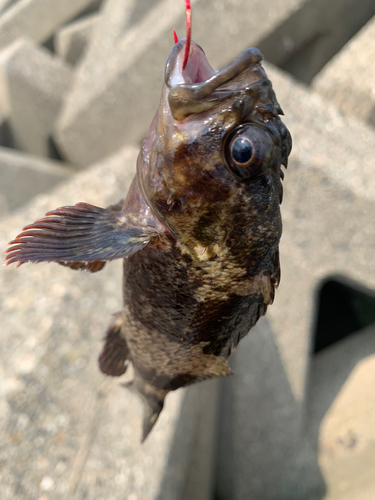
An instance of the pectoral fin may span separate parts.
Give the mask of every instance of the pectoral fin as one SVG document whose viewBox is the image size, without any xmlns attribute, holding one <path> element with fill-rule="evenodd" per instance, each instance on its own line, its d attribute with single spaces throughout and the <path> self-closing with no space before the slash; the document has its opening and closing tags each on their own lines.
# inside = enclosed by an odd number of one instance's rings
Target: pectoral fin
<svg viewBox="0 0 375 500">
<path fill-rule="evenodd" d="M 18 267 L 27 262 L 60 262 L 77 269 L 86 268 L 96 271 L 103 267 L 103 262 L 130 256 L 147 245 L 154 238 L 158 236 L 157 224 L 152 225 L 152 215 L 146 219 L 142 213 L 127 212 L 101 208 L 85 203 L 79 203 L 74 206 L 62 207 L 47 213 L 45 217 L 26 227 L 14 240 L 9 243 L 10 247 L 6 252 L 6 265 L 18 262 Z"/>
</svg>

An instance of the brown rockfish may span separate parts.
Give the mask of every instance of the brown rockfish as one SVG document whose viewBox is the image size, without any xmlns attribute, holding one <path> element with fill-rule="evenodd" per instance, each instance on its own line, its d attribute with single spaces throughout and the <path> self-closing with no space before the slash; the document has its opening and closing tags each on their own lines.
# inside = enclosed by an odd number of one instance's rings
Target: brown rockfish
<svg viewBox="0 0 375 500">
<path fill-rule="evenodd" d="M 100 368 L 106 375 L 121 376 L 131 361 L 134 369 L 134 378 L 130 385 L 140 394 L 145 402 L 143 441 L 157 420 L 168 392 L 190 384 L 231 373 L 227 363 L 230 354 L 271 304 L 280 279 L 279 253 L 278 248 L 282 227 L 279 207 L 282 200 L 282 165 L 286 166 L 291 147 L 291 136 L 279 116 L 282 112 L 262 65 L 262 54 L 255 48 L 246 49 L 220 71 L 214 71 L 207 60 L 203 50 L 188 37 L 175 44 L 167 62 L 160 105 L 142 145 L 137 164 L 137 173 L 124 201 L 104 209 L 84 203 L 51 211 L 43 218 L 28 226 L 11 242 L 6 254 L 6 264 L 47 261 L 96 272 L 113 259 L 124 258 L 124 310 L 117 314 L 106 332 L 104 347 L 99 359 Z"/>
</svg>

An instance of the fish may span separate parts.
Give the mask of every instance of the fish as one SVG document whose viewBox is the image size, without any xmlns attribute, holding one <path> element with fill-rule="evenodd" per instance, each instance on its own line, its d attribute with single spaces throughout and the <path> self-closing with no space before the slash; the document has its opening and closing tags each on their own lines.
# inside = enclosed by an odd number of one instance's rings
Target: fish
<svg viewBox="0 0 375 500">
<path fill-rule="evenodd" d="M 29 225 L 10 243 L 6 253 L 6 264 L 19 263 L 56 262 L 73 269 L 97 272 L 113 259 L 123 259 L 123 309 L 114 315 L 104 337 L 103 349 L 99 356 L 99 366 L 104 375 L 121 377 L 131 363 L 134 378 L 125 385 L 140 395 L 144 403 L 142 442 L 146 439 L 159 417 L 168 392 L 205 380 L 232 374 L 227 359 L 272 303 L 280 280 L 279 245 L 282 229 L 280 209 L 283 193 L 282 183 L 292 145 L 291 135 L 280 117 L 283 113 L 262 64 L 262 55 L 257 48 L 247 48 L 219 72 L 212 68 L 202 48 L 191 39 L 191 3 L 186 0 L 187 36 L 179 41 L 175 33 L 175 44 L 167 60 L 160 104 L 141 147 L 137 162 L 137 172 L 125 199 L 104 209 L 83 202 L 49 211 L 45 217 Z"/>
</svg>

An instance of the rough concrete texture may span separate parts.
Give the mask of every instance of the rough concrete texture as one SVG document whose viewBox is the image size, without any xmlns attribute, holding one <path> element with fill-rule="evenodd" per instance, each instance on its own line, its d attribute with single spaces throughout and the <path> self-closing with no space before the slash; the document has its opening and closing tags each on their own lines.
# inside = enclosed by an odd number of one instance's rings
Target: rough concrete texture
<svg viewBox="0 0 375 500">
<path fill-rule="evenodd" d="M 0 147 L 0 196 L 2 200 L 0 203 L 0 217 L 8 213 L 25 204 L 35 196 L 50 189 L 57 184 L 67 180 L 71 176 L 74 171 L 70 165 L 25 154 L 8 148 Z"/>
<path fill-rule="evenodd" d="M 63 27 L 58 30 L 57 31 L 54 38 L 54 45 L 56 53 L 64 60 L 71 65 L 76 65 L 84 55 L 86 49 L 93 30 L 97 24 L 100 17 L 100 14 L 92 14 L 92 15 L 85 17 Z"/>
<path fill-rule="evenodd" d="M 375 125 L 375 48 L 374 44 L 375 34 L 375 16 L 357 34 L 325 67 L 312 82 L 313 88 L 320 93 L 328 100 L 336 104 L 343 112 L 357 117 Z"/>
<path fill-rule="evenodd" d="M 50 0 L 19 0 L 3 13 L 0 19 L 0 48 L 4 47 L 19 37 L 29 37 L 38 42 L 43 42 L 49 38 L 58 26 L 74 17 L 91 4 L 93 0 L 66 0 L 62 1 Z"/>
<path fill-rule="evenodd" d="M 110 320 L 110 315 L 121 308 L 121 262 L 117 260 L 95 275 L 75 272 L 57 265 L 25 266 L 17 271 L 14 266 L 2 270 L 0 277 L 1 350 L 0 449 L 0 480 L 2 500 L 73 499 L 146 499 L 169 500 L 181 498 L 195 437 L 203 423 L 208 434 L 214 429 L 216 384 L 209 382 L 170 394 L 160 419 L 144 445 L 140 445 L 142 406 L 137 397 L 119 386 L 118 380 L 106 379 L 100 374 L 97 363 L 102 333 Z M 40 196 L 16 215 L 3 219 L 0 228 L 0 248 L 5 248 L 7 242 L 26 224 L 38 218 L 50 209 L 83 200 L 103 207 L 123 197 L 133 177 L 138 150 L 125 149 L 96 167 L 76 176 L 73 180 L 49 194 Z M 208 475 L 198 487 L 207 490 Z M 205 453 L 202 469 L 212 457 Z"/>
<path fill-rule="evenodd" d="M 282 276 L 281 284 L 276 294 L 275 303 L 266 314 L 270 327 L 268 334 L 254 333 L 239 348 L 234 368 L 239 376 L 224 382 L 227 388 L 227 420 L 222 428 L 228 437 L 222 444 L 218 473 L 220 498 L 233 500 L 260 499 L 296 500 L 301 498 L 320 499 L 326 488 L 316 455 L 310 445 L 303 440 L 306 397 L 305 389 L 306 375 L 310 359 L 309 352 L 315 312 L 314 305 L 315 293 L 320 282 L 329 275 L 342 274 L 375 289 L 375 235 L 372 216 L 375 212 L 375 196 L 371 186 L 375 175 L 372 167 L 375 133 L 356 119 L 343 118 L 337 109 L 278 71 L 267 65 L 267 69 L 285 113 L 285 120 L 293 136 L 294 148 L 284 183 L 285 193 L 282 208 L 284 231 L 280 247 Z"/>
<path fill-rule="evenodd" d="M 37 46 L 30 40 L 21 38 L 0 52 L 0 84 L 1 88 L 0 109 L 8 119 L 16 145 L 21 150 L 42 156 L 51 156 L 51 138 L 53 127 L 65 93 L 70 87 L 73 75 L 70 69 L 63 61 L 53 56 L 47 49 Z"/>
<path fill-rule="evenodd" d="M 173 0 L 163 0 L 157 4 L 135 25 L 128 29 L 123 36 L 110 35 L 113 22 L 106 23 L 106 40 L 116 40 L 115 47 L 109 43 L 112 48 L 107 57 L 95 57 L 95 50 L 90 48 L 78 72 L 74 85 L 65 102 L 55 135 L 57 142 L 70 161 L 83 166 L 109 154 L 125 142 L 132 143 L 141 139 L 151 121 L 159 102 L 166 60 L 173 46 L 172 29 L 176 29 L 181 38 L 185 33 L 185 14 L 180 3 Z M 194 40 L 201 44 L 214 67 L 221 67 L 244 49 L 256 43 L 301 4 L 303 0 L 290 0 L 281 3 L 275 0 L 266 3 L 259 1 L 253 2 L 250 15 L 243 15 L 250 10 L 247 0 L 239 0 L 229 10 L 224 3 L 211 0 L 196 0 L 192 3 L 194 13 L 194 34 Z M 102 45 L 96 40 L 96 31 L 90 43 L 94 45 Z M 130 24 L 124 14 L 122 27 Z M 120 3 L 115 2 L 112 7 L 114 12 Z M 103 33 L 98 24 L 97 32 Z"/>
</svg>

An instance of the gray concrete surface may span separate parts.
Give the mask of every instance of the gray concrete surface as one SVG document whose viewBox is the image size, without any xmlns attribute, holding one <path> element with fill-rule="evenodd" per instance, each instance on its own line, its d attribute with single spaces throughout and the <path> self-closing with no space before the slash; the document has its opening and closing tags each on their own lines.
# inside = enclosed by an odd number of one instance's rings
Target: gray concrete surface
<svg viewBox="0 0 375 500">
<path fill-rule="evenodd" d="M 221 500 L 299 500 L 303 499 L 314 500 L 321 499 L 325 492 L 325 484 L 319 466 L 317 456 L 303 445 L 300 421 L 300 404 L 294 397 L 276 341 L 275 335 L 270 328 L 268 320 L 263 318 L 246 338 L 242 341 L 230 364 L 236 375 L 222 381 L 223 396 L 221 404 L 218 448 L 219 447 L 216 496 Z"/>
<path fill-rule="evenodd" d="M 326 483 L 328 492 L 324 500 L 371 500 L 375 495 L 375 400 L 374 396 L 375 378 L 375 325 L 372 325 L 317 354 L 312 361 L 308 379 L 306 417 L 307 439 L 317 454 L 319 450 L 319 464 Z"/>
<path fill-rule="evenodd" d="M 50 189 L 56 185 L 69 179 L 74 172 L 73 166 L 59 162 L 25 154 L 8 148 L 0 147 L 0 196 L 2 200 L 0 203 L 0 217 L 1 217 L 27 203 L 35 196 Z"/>
<path fill-rule="evenodd" d="M 57 128 L 55 137 L 64 154 L 75 164 L 87 165 L 117 149 L 122 144 L 140 141 L 148 128 L 159 102 L 166 60 L 173 46 L 172 28 L 176 29 L 181 38 L 185 33 L 185 14 L 180 2 L 173 0 L 162 0 L 116 42 L 116 47 L 106 59 L 95 58 L 89 48 L 86 56 L 96 62 L 87 66 L 83 60 L 74 85 L 66 100 Z M 243 12 L 250 9 L 246 0 L 237 1 L 233 8 L 226 8 L 223 2 L 194 0 L 193 4 L 194 18 L 193 39 L 203 46 L 211 63 L 216 67 L 224 65 L 242 50 L 256 43 L 301 4 L 302 0 L 289 0 L 285 2 L 256 2 L 251 10 L 251 16 L 244 16 Z M 90 44 L 97 44 L 95 32 Z M 211 27 L 208 33 L 207 24 Z"/>
<path fill-rule="evenodd" d="M 311 0 L 301 4 L 301 8 L 297 10 L 282 23 L 259 43 L 259 48 L 263 53 L 268 61 L 287 71 L 300 81 L 309 84 L 314 77 L 327 63 L 361 28 L 375 13 L 375 3 L 371 0 L 330 0 L 328 9 L 326 0 Z"/>
<path fill-rule="evenodd" d="M 3 13 L 0 19 L 0 48 L 4 47 L 19 37 L 29 37 L 38 42 L 43 42 L 49 38 L 58 26 L 74 17 L 91 4 L 93 0 L 66 0 L 57 2 L 53 0 L 19 0 Z"/>
<path fill-rule="evenodd" d="M 47 49 L 38 46 L 29 39 L 20 38 L 0 52 L 0 109 L 7 118 L 17 147 L 23 151 L 42 156 L 51 156 L 50 140 L 53 132 L 53 127 L 63 100 L 64 95 L 70 87 L 73 75 L 68 66 L 58 58 L 54 57 Z"/>
<path fill-rule="evenodd" d="M 268 65 L 267 70 L 285 114 L 285 120 L 293 136 L 294 148 L 284 183 L 284 199 L 282 210 L 284 230 L 280 248 L 282 276 L 281 284 L 276 294 L 275 303 L 266 313 L 270 328 L 268 335 L 253 333 L 239 348 L 234 368 L 239 377 L 224 381 L 227 386 L 226 404 L 228 419 L 222 429 L 229 437 L 223 441 L 218 473 L 220 498 L 233 500 L 254 499 L 296 500 L 301 498 L 320 499 L 326 488 L 318 463 L 318 457 L 303 438 L 306 397 L 306 379 L 310 361 L 309 352 L 315 314 L 315 293 L 320 282 L 328 275 L 337 274 L 346 275 L 370 288 L 375 288 L 375 235 L 373 220 L 375 209 L 373 157 L 375 138 L 373 130 L 355 119 L 344 118 L 336 108 Z M 228 459 L 227 449 L 233 451 Z"/>
<path fill-rule="evenodd" d="M 313 88 L 331 102 L 335 104 L 346 114 L 355 116 L 375 126 L 375 48 L 374 44 L 375 34 L 375 18 L 374 16 L 327 65 L 315 78 L 312 83 Z"/>
<path fill-rule="evenodd" d="M 281 247 L 283 272 L 283 279 L 277 294 L 277 307 L 271 307 L 267 317 L 278 332 L 277 323 L 283 326 L 277 340 L 296 397 L 301 400 L 304 385 L 306 357 L 308 348 L 310 323 L 313 313 L 312 309 L 311 294 L 316 282 L 327 274 L 342 270 L 346 274 L 370 287 L 374 286 L 375 268 L 372 245 L 374 236 L 371 213 L 374 209 L 375 194 L 371 186 L 374 178 L 373 159 L 375 135 L 372 129 L 354 118 L 345 118 L 335 107 L 303 86 L 295 83 L 292 78 L 268 65 L 267 70 L 285 114 L 284 119 L 293 136 L 292 166 L 286 173 L 284 201 L 282 207 L 284 230 Z M 299 305 L 294 308 L 289 308 L 291 302 Z M 297 272 L 296 265 L 302 265 Z M 319 252 L 316 246 L 319 241 Z"/>
<path fill-rule="evenodd" d="M 19 0 L 0 0 L 0 13 L 2 13 L 14 3 Z"/>
<path fill-rule="evenodd" d="M 1 373 L 0 392 L 0 463 L 5 464 L 0 469 L 1 500 L 76 499 L 89 498 L 93 500 L 106 498 L 116 500 L 133 499 L 178 500 L 182 493 L 195 437 L 204 421 L 208 439 L 214 427 L 215 382 L 198 385 L 187 391 L 181 390 L 168 396 L 165 408 L 155 428 L 144 445 L 140 445 L 142 406 L 136 396 L 119 386 L 119 380 L 107 379 L 98 371 L 97 358 L 101 348 L 102 333 L 110 320 L 110 315 L 121 308 L 121 261 L 115 261 L 98 274 L 75 272 L 57 265 L 25 266 L 17 271 L 14 266 L 2 270 L 0 274 Z M 138 150 L 130 148 L 122 150 L 112 158 L 81 174 L 49 194 L 40 196 L 16 215 L 3 219 L 0 228 L 0 248 L 4 249 L 7 242 L 25 225 L 53 208 L 83 200 L 103 207 L 123 197 L 133 177 Z M 202 466 L 207 468 L 210 456 L 204 453 Z M 207 490 L 207 485 L 200 483 L 201 487 Z"/>
<path fill-rule="evenodd" d="M 100 14 L 92 14 L 60 28 L 56 33 L 54 39 L 54 45 L 56 53 L 66 62 L 72 65 L 76 65 L 84 55 L 86 49 L 93 30 L 97 24 L 100 17 Z"/>
<path fill-rule="evenodd" d="M 213 485 L 220 500 L 301 500 L 373 500 L 375 488 L 371 466 L 374 460 L 373 381 L 374 374 L 372 329 L 311 359 L 309 352 L 315 315 L 317 286 L 329 275 L 340 273 L 375 289 L 374 192 L 374 131 L 356 118 L 343 115 L 333 104 L 269 65 L 265 65 L 294 139 L 293 153 L 284 183 L 285 193 L 282 207 L 284 230 L 281 246 L 282 281 L 267 315 L 240 346 L 231 363 L 237 375 L 223 382 L 219 412 L 214 409 L 218 395 L 216 383 L 206 383 L 171 395 L 159 423 L 143 448 L 139 444 L 141 409 L 139 401 L 119 387 L 116 380 L 104 380 L 96 368 L 101 336 L 111 314 L 121 307 L 121 265 L 115 262 L 96 275 L 74 272 L 55 265 L 12 267 L 0 272 L 1 375 L 0 390 L 0 500 L 90 499 L 141 500 L 209 500 Z M 185 30 L 183 6 L 174 0 L 160 0 L 149 5 L 149 1 L 107 0 L 86 52 L 76 71 L 76 79 L 66 102 L 56 134 L 65 153 L 82 167 L 128 143 L 142 138 L 158 105 L 166 59 L 172 47 L 172 27 L 183 38 Z M 303 0 L 252 2 L 249 16 L 249 3 L 239 0 L 225 2 L 193 1 L 193 39 L 201 43 L 213 65 L 219 68 L 241 50 L 274 33 L 310 3 Z M 3 218 L 0 225 L 0 248 L 24 226 L 57 206 L 85 201 L 104 206 L 124 196 L 134 170 L 137 149 L 125 148 L 47 195 L 39 196 L 15 215 Z M 0 84 L 0 103 L 10 103 L 3 88 Z M 366 68 L 357 69 L 367 82 L 370 60 Z M 5 105 L 2 112 L 10 118 L 10 108 Z M 0 192 L 0 211 L 6 206 Z M 215 446 L 219 458 L 215 468 Z M 221 418 L 217 432 L 215 418 Z M 298 59 L 306 52 L 297 50 Z"/>
</svg>

